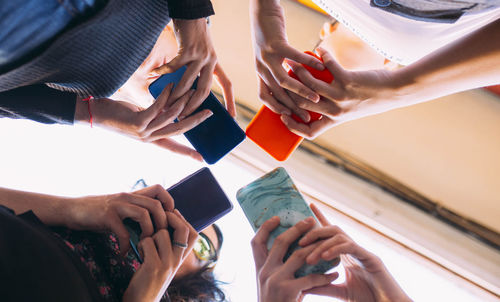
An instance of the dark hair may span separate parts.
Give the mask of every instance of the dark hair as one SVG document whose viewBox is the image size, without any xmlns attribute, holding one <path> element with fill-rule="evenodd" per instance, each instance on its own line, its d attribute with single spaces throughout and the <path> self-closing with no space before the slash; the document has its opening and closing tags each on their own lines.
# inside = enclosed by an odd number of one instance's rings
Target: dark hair
<svg viewBox="0 0 500 302">
<path fill-rule="evenodd" d="M 227 301 L 223 290 L 218 286 L 224 282 L 222 282 L 215 279 L 212 269 L 205 265 L 203 268 L 195 272 L 179 278 L 172 281 L 167 290 L 168 292 L 168 296 L 171 302 L 198 302 Z"/>
</svg>

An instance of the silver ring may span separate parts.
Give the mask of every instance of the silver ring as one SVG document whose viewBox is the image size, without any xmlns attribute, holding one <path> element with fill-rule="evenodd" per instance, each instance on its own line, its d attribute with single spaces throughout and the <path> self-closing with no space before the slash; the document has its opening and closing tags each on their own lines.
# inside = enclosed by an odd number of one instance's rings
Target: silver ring
<svg viewBox="0 0 500 302">
<path fill-rule="evenodd" d="M 172 244 L 179 247 L 184 249 L 187 248 L 187 244 L 185 243 L 181 243 L 176 241 L 172 241 Z"/>
</svg>

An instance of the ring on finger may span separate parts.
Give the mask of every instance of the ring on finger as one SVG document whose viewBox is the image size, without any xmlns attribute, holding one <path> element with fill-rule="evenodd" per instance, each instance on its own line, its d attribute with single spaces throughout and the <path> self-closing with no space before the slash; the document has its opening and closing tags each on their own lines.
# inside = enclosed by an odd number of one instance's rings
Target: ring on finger
<svg viewBox="0 0 500 302">
<path fill-rule="evenodd" d="M 174 240 L 172 243 L 174 245 L 184 249 L 187 248 L 187 244 L 185 243 L 181 243 Z"/>
</svg>

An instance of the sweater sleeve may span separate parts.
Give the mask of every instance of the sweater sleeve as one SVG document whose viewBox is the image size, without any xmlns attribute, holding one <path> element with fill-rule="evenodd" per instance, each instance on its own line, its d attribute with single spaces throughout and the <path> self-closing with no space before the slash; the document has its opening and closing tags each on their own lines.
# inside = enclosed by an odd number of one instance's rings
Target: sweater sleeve
<svg viewBox="0 0 500 302">
<path fill-rule="evenodd" d="M 209 16 L 215 14 L 210 0 L 167 0 L 168 4 L 169 14 L 170 18 L 175 19 L 197 19 Z"/>
<path fill-rule="evenodd" d="M 41 84 L 39 85 L 26 86 L 6 91 L 0 93 L 0 117 L 4 117 L 22 119 L 28 119 L 47 124 L 52 124 L 56 123 L 65 124 L 73 124 L 76 102 L 76 93 L 65 92 L 50 88 L 45 85 Z"/>
</svg>

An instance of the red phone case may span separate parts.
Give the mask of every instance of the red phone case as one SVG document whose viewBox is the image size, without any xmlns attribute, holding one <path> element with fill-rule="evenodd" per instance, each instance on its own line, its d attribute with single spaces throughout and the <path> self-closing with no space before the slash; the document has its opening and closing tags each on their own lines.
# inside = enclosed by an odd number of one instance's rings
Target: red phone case
<svg viewBox="0 0 500 302">
<path fill-rule="evenodd" d="M 297 135 L 290 131 L 281 120 L 280 115 L 275 113 L 265 106 L 262 106 L 258 112 L 250 122 L 246 129 L 246 135 L 253 141 L 278 161 L 284 161 L 289 157 L 302 141 L 303 137 Z M 317 79 L 330 83 L 333 81 L 334 77 L 326 68 L 320 71 L 304 64 L 302 65 Z M 309 111 L 311 118 L 308 124 L 321 119 L 321 114 Z M 312 52 L 306 50 L 306 53 L 317 58 L 322 61 L 321 57 L 318 56 Z M 288 73 L 293 79 L 300 80 L 290 69 Z M 292 113 L 292 118 L 298 122 L 305 123 L 297 116 Z"/>
</svg>

